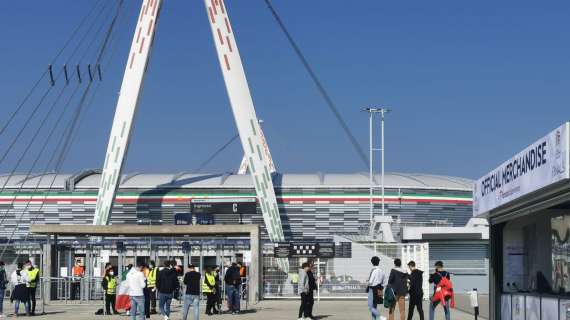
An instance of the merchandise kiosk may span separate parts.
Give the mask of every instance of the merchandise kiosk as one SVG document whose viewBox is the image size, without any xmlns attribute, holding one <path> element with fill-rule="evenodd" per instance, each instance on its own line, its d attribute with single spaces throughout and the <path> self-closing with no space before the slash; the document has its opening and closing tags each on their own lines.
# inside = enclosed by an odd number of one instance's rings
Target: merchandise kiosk
<svg viewBox="0 0 570 320">
<path fill-rule="evenodd" d="M 490 318 L 498 320 L 541 320 L 570 319 L 570 155 L 569 143 L 570 139 L 570 123 L 565 123 L 529 146 L 475 182 L 473 198 L 474 216 L 488 218 L 490 226 Z"/>
</svg>

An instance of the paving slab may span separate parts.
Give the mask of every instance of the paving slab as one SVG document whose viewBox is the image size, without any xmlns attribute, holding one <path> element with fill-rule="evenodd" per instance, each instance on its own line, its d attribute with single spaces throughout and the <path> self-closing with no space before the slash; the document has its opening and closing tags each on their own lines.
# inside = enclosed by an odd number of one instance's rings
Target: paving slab
<svg viewBox="0 0 570 320">
<path fill-rule="evenodd" d="M 230 319 L 259 320 L 263 319 L 278 320 L 284 320 L 297 319 L 297 315 L 299 302 L 294 300 L 266 300 L 249 307 L 238 315 L 224 314 L 220 315 L 208 316 L 204 314 L 205 306 L 201 304 L 200 315 L 200 319 Z M 350 320 L 369 319 L 371 318 L 367 309 L 367 304 L 365 300 L 326 300 L 315 303 L 314 313 L 317 319 L 336 320 Z M 130 318 L 126 314 L 106 316 L 98 315 L 94 314 L 97 309 L 101 308 L 101 305 L 91 304 L 52 304 L 45 306 L 46 314 L 33 317 L 35 319 L 77 320 L 90 319 L 113 319 L 126 320 Z M 458 310 L 452 310 L 452 320 L 470 320 L 475 318 L 473 316 Z M 173 306 L 172 320 L 177 320 L 182 318 L 181 307 L 176 301 Z M 13 316 L 13 306 L 5 300 L 4 307 L 5 314 L 10 318 Z M 436 320 L 444 319 L 442 309 L 438 308 L 436 315 Z M 387 317 L 388 313 L 385 308 L 381 307 L 379 309 L 383 315 Z M 160 315 L 152 315 L 151 320 L 159 320 L 163 319 Z M 426 319 L 428 319 L 427 308 L 427 303 L 424 307 L 426 311 Z M 416 313 L 413 319 L 419 319 Z M 399 319 L 398 314 L 396 314 L 396 319 Z M 192 319 L 191 314 L 188 319 Z M 40 310 L 42 306 L 38 306 Z"/>
</svg>

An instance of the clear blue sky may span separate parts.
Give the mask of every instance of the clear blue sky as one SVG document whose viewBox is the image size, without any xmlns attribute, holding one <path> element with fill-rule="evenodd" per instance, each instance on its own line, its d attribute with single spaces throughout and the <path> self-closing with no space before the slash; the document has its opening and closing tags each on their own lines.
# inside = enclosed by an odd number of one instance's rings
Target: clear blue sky
<svg viewBox="0 0 570 320">
<path fill-rule="evenodd" d="M 443 174 L 477 178 L 522 148 L 570 118 L 570 1 L 360 1 L 322 0 L 308 1 L 274 0 L 274 4 L 364 148 L 368 143 L 367 116 L 359 111 L 361 107 L 380 104 L 392 106 L 386 129 L 386 170 Z M 210 33 L 202 1 L 165 0 L 126 165 L 125 171 L 174 172 L 193 169 L 236 132 Z M 279 172 L 347 172 L 366 171 L 261 0 L 226 0 L 259 117 L 265 120 L 264 129 Z M 0 107 L 4 115 L 12 110 L 60 47 L 93 2 L 84 0 L 38 1 L 7 1 L 0 12 Z M 113 63 L 105 68 L 105 80 L 78 136 L 64 171 L 101 167 L 134 23 L 130 22 L 119 27 L 122 40 Z M 206 171 L 234 171 L 241 159 L 241 146 L 235 142 Z M 128 8 L 134 8 L 133 0 L 126 0 Z M 0 146 L 4 150 L 7 140 L 3 137 Z M 0 166 L 5 173 L 10 168 Z"/>
</svg>

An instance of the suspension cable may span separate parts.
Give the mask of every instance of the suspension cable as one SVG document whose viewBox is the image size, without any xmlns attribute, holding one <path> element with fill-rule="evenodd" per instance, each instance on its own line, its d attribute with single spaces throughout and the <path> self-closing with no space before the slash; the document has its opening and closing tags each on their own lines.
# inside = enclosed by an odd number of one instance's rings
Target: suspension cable
<svg viewBox="0 0 570 320">
<path fill-rule="evenodd" d="M 228 147 L 236 140 L 239 138 L 239 134 L 236 134 L 231 138 L 223 145 L 219 148 L 206 160 L 193 172 L 199 173 L 200 172 L 212 161 L 223 151 Z"/>
<path fill-rule="evenodd" d="M 332 99 L 312 68 L 291 34 L 288 30 L 277 12 L 269 0 L 264 0 L 273 17 L 284 34 L 312 80 L 316 86 L 319 92 L 325 101 L 330 110 L 334 115 L 338 122 L 349 139 L 354 149 L 357 153 L 367 169 L 369 166 L 368 158 L 352 132 L 345 121 Z"/>
</svg>

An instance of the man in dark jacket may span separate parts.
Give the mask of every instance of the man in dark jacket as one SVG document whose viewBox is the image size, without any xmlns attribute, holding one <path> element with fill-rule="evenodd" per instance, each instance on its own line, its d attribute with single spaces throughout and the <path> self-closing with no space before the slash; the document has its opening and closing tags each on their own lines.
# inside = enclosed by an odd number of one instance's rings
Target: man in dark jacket
<svg viewBox="0 0 570 320">
<path fill-rule="evenodd" d="M 314 304 L 314 291 L 318 289 L 315 276 L 314 277 L 313 270 L 313 266 L 311 263 L 307 272 L 307 275 L 309 283 L 308 303 L 308 307 L 309 317 L 311 319 L 315 318 L 314 317 L 312 313 Z"/>
<path fill-rule="evenodd" d="M 5 269 L 5 265 L 3 261 L 0 261 L 0 316 L 3 316 L 3 303 L 5 294 L 6 286 L 9 283 Z"/>
<path fill-rule="evenodd" d="M 450 280 L 450 274 L 444 270 L 444 266 L 442 261 L 437 261 L 435 264 L 435 272 L 429 276 L 429 283 L 434 283 L 434 294 L 437 290 L 437 286 L 444 277 Z M 430 306 L 429 319 L 434 320 L 435 314 L 435 309 L 438 303 L 433 303 L 435 302 L 430 301 Z M 450 320 L 450 313 L 449 304 L 443 305 L 446 320 Z"/>
<path fill-rule="evenodd" d="M 409 302 L 408 315 L 407 319 L 409 320 L 413 319 L 414 309 L 416 307 L 419 314 L 420 320 L 424 320 L 424 315 L 422 302 L 423 298 L 423 271 L 416 269 L 416 265 L 414 261 L 409 261 L 408 266 L 411 273 L 409 277 L 410 281 L 409 286 Z"/>
<path fill-rule="evenodd" d="M 227 270 L 224 279 L 226 285 L 226 289 L 230 311 L 233 314 L 238 314 L 240 311 L 240 296 L 241 280 L 240 271 L 236 263 L 232 263 L 232 264 Z"/>
<path fill-rule="evenodd" d="M 402 268 L 402 264 L 401 259 L 397 258 L 394 261 L 394 267 L 391 271 L 389 276 L 388 285 L 393 290 L 395 297 L 395 303 L 390 307 L 389 312 L 389 320 L 394 320 L 394 317 L 396 305 L 398 306 L 400 317 L 401 320 L 405 320 L 405 298 L 408 293 L 408 289 L 407 284 L 408 275 L 406 271 Z"/>
<path fill-rule="evenodd" d="M 159 308 L 161 313 L 165 318 L 165 320 L 168 320 L 170 316 L 170 307 L 172 300 L 174 291 L 178 289 L 179 285 L 177 274 L 176 270 L 171 266 L 173 265 L 171 261 L 166 261 L 164 264 L 164 268 L 158 272 L 156 283 L 159 299 Z"/>
<path fill-rule="evenodd" d="M 189 312 L 189 308 L 192 306 L 194 311 L 193 316 L 193 320 L 199 319 L 200 290 L 201 274 L 195 270 L 195 266 L 191 264 L 188 267 L 188 271 L 185 275 L 183 281 L 186 286 L 186 291 L 184 301 L 183 314 L 182 319 L 186 320 Z"/>
</svg>

